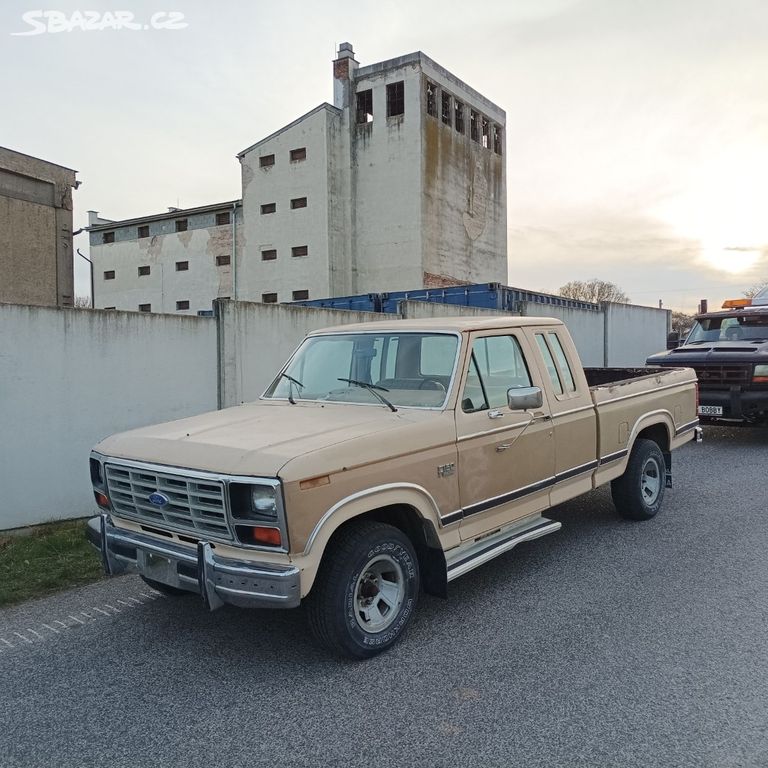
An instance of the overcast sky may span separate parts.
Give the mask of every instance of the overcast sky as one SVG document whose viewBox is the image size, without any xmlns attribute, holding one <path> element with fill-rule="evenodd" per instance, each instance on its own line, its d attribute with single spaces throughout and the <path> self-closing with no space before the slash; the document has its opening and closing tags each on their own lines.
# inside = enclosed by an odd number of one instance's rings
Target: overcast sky
<svg viewBox="0 0 768 768">
<path fill-rule="evenodd" d="M 75 229 L 86 225 L 88 208 L 114 220 L 240 197 L 240 176 L 236 153 L 324 101 L 332 101 L 331 63 L 337 43 L 351 41 L 361 66 L 420 49 L 507 111 L 509 284 L 553 292 L 567 280 L 597 277 L 618 283 L 636 303 L 693 311 L 702 296 L 717 303 L 768 277 L 768 2 L 762 0 L 515 0 L 475 2 L 356 1 L 229 2 L 121 0 L 118 4 L 51 2 L 67 21 L 75 11 L 127 11 L 140 26 L 150 26 L 154 13 L 171 9 L 183 14 L 184 29 L 163 29 L 39 32 L 46 20 L 31 25 L 22 16 L 36 5 L 6 0 L 0 9 L 0 145 L 78 169 L 82 185 L 75 195 Z M 87 264 L 76 270 L 79 293 L 87 293 Z M 87 237 L 83 233 L 74 241 L 87 255 Z"/>
</svg>

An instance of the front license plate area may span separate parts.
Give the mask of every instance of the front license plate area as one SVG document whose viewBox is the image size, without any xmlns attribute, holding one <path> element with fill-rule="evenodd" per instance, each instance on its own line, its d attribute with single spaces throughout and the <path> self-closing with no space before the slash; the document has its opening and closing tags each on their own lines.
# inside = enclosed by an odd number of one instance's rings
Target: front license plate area
<svg viewBox="0 0 768 768">
<path fill-rule="evenodd" d="M 703 405 L 698 406 L 698 414 L 704 416 L 723 416 L 723 407 L 719 406 Z"/>
<path fill-rule="evenodd" d="M 137 564 L 141 573 L 148 578 L 169 585 L 178 585 L 178 580 L 176 562 L 167 558 L 151 553 L 143 552 L 139 550 L 137 553 Z"/>
</svg>

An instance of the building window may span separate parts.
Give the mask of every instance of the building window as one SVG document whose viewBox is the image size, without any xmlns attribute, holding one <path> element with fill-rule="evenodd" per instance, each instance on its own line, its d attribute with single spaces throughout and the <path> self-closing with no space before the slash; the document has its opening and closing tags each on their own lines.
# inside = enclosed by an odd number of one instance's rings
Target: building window
<svg viewBox="0 0 768 768">
<path fill-rule="evenodd" d="M 231 223 L 230 214 L 229 212 L 216 213 L 216 226 L 228 225 Z"/>
<path fill-rule="evenodd" d="M 230 265 L 231 261 L 230 255 L 220 255 L 216 257 L 215 262 L 218 267 Z"/>
<path fill-rule="evenodd" d="M 300 246 L 292 247 L 292 257 L 302 257 L 308 255 L 308 247 L 309 246 L 305 245 Z"/>
<path fill-rule="evenodd" d="M 295 162 L 304 161 L 306 158 L 306 147 L 297 148 L 290 151 L 290 161 Z"/>
<path fill-rule="evenodd" d="M 276 203 L 261 204 L 261 215 L 267 214 L 271 214 L 276 212 Z"/>
<path fill-rule="evenodd" d="M 151 312 L 151 304 L 147 303 L 145 304 L 139 304 L 137 309 L 141 312 Z"/>
<path fill-rule="evenodd" d="M 146 276 L 150 275 L 150 267 L 149 265 L 145 265 L 143 266 L 139 266 L 138 269 L 138 276 Z"/>
<path fill-rule="evenodd" d="M 189 262 L 187 261 L 179 261 L 175 263 L 175 267 L 176 271 L 188 271 L 189 267 Z"/>
<path fill-rule="evenodd" d="M 103 279 L 106 280 L 114 280 L 115 278 L 115 270 L 108 270 L 103 273 Z"/>
<path fill-rule="evenodd" d="M 493 149 L 496 154 L 502 155 L 502 128 L 499 126 L 494 126 L 493 139 Z"/>
<path fill-rule="evenodd" d="M 386 88 L 387 117 L 396 117 L 404 114 L 404 81 L 400 81 L 394 83 L 388 84 Z"/>
<path fill-rule="evenodd" d="M 470 110 L 470 139 L 478 143 L 479 139 L 479 128 L 478 124 L 479 120 L 479 114 L 473 110 Z"/>
<path fill-rule="evenodd" d="M 307 207 L 307 197 L 302 197 L 298 198 L 290 200 L 290 205 L 291 209 L 303 208 Z"/>
<path fill-rule="evenodd" d="M 357 92 L 357 113 L 356 122 L 359 124 L 366 124 L 373 121 L 373 108 L 372 89 L 368 89 L 368 90 Z"/>
<path fill-rule="evenodd" d="M 259 164 L 261 168 L 264 168 L 274 166 L 275 162 L 275 154 L 270 154 L 268 155 L 264 155 L 259 158 Z"/>
<path fill-rule="evenodd" d="M 115 242 L 115 231 L 111 232 L 104 232 L 102 236 L 102 241 L 104 244 L 113 243 Z"/>
<path fill-rule="evenodd" d="M 148 225 L 138 226 L 138 238 L 147 238 L 150 236 L 149 227 Z"/>
<path fill-rule="evenodd" d="M 309 297 L 309 291 L 305 289 L 303 290 L 296 290 L 292 292 L 292 300 L 296 301 L 303 300 L 307 300 Z"/>
<path fill-rule="evenodd" d="M 107 310 L 116 310 L 116 307 L 114 306 L 108 306 L 110 307 L 105 307 L 102 309 Z"/>
<path fill-rule="evenodd" d="M 183 232 L 188 230 L 188 219 L 180 219 L 175 221 L 175 232 Z"/>
<path fill-rule="evenodd" d="M 490 127 L 489 122 L 487 118 L 483 116 L 481 120 L 482 142 L 481 142 L 483 147 L 488 148 L 490 147 Z"/>
<path fill-rule="evenodd" d="M 425 85 L 426 105 L 426 110 L 428 115 L 435 117 L 437 116 L 437 89 L 434 83 L 427 80 Z"/>
<path fill-rule="evenodd" d="M 176 302 L 176 310 L 179 311 L 185 310 L 189 310 L 190 306 L 189 300 L 181 300 Z"/>
<path fill-rule="evenodd" d="M 458 100 L 454 100 L 454 126 L 456 131 L 461 134 L 465 134 L 464 115 L 464 104 Z"/>
<path fill-rule="evenodd" d="M 441 118 L 443 123 L 449 126 L 451 125 L 451 95 L 443 91 L 441 94 Z"/>
<path fill-rule="evenodd" d="M 277 303 L 277 293 L 262 293 L 262 303 Z"/>
<path fill-rule="evenodd" d="M 261 251 L 261 258 L 263 261 L 276 260 L 277 258 L 277 249 L 269 249 Z"/>
</svg>

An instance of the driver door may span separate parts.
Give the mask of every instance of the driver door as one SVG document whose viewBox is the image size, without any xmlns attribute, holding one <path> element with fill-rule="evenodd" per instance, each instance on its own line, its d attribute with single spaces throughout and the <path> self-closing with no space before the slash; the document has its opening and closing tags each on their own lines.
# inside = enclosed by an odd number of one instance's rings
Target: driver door
<svg viewBox="0 0 768 768">
<path fill-rule="evenodd" d="M 555 458 L 552 422 L 546 398 L 542 408 L 519 411 L 511 411 L 507 404 L 507 390 L 514 387 L 537 386 L 543 389 L 537 367 L 528 364 L 528 360 L 535 360 L 524 333 L 504 331 L 496 334 L 474 335 L 471 341 L 471 353 L 456 411 L 460 500 L 463 513 L 460 534 L 462 539 L 471 539 L 515 520 L 537 513 L 549 506 L 549 493 L 554 477 Z"/>
</svg>

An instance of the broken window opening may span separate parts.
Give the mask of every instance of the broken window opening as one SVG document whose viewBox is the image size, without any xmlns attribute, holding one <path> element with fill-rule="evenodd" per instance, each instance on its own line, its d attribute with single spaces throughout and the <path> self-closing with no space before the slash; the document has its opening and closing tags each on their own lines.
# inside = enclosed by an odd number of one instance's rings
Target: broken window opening
<svg viewBox="0 0 768 768">
<path fill-rule="evenodd" d="M 277 258 L 277 249 L 266 249 L 261 252 L 261 257 L 263 261 L 276 260 Z"/>
<path fill-rule="evenodd" d="M 499 155 L 503 155 L 502 144 L 502 129 L 499 125 L 494 127 L 493 144 L 494 144 L 493 148 L 495 153 Z"/>
<path fill-rule="evenodd" d="M 276 203 L 261 204 L 261 215 L 267 214 L 271 214 L 276 212 Z"/>
<path fill-rule="evenodd" d="M 386 85 L 386 91 L 387 113 L 387 118 L 400 116 L 404 114 L 404 80 Z"/>
<path fill-rule="evenodd" d="M 302 257 L 308 255 L 308 245 L 303 245 L 301 246 L 297 246 L 292 248 L 292 257 Z"/>
<path fill-rule="evenodd" d="M 148 238 L 150 235 L 150 229 L 148 225 L 139 226 L 137 232 L 138 238 Z"/>
<path fill-rule="evenodd" d="M 231 261 L 230 255 L 220 255 L 216 257 L 216 266 L 220 267 L 221 266 L 225 266 L 230 265 Z"/>
<path fill-rule="evenodd" d="M 151 304 L 147 303 L 148 304 L 139 304 L 137 309 L 141 312 L 151 312 Z"/>
<path fill-rule="evenodd" d="M 150 266 L 146 265 L 144 266 L 139 266 L 138 269 L 138 276 L 145 276 L 150 275 Z"/>
<path fill-rule="evenodd" d="M 104 232 L 102 238 L 102 243 L 106 244 L 115 242 L 115 232 Z"/>
<path fill-rule="evenodd" d="M 262 293 L 262 303 L 277 303 L 277 293 Z"/>
<path fill-rule="evenodd" d="M 291 209 L 303 208 L 307 207 L 307 197 L 302 197 L 300 198 L 295 198 L 290 201 L 290 205 Z"/>
<path fill-rule="evenodd" d="M 175 263 L 175 267 L 176 271 L 188 271 L 189 269 L 189 262 L 187 261 L 179 261 Z"/>
<path fill-rule="evenodd" d="M 230 212 L 216 213 L 216 226 L 228 225 L 231 223 Z"/>
<path fill-rule="evenodd" d="M 115 270 L 108 270 L 104 272 L 103 277 L 104 280 L 111 280 L 115 279 Z"/>
<path fill-rule="evenodd" d="M 425 88 L 426 100 L 426 110 L 428 115 L 435 117 L 437 116 L 437 87 L 431 82 L 427 80 Z"/>
<path fill-rule="evenodd" d="M 290 151 L 290 161 L 295 162 L 302 161 L 306 159 L 306 147 L 297 148 Z"/>
<path fill-rule="evenodd" d="M 175 224 L 175 228 L 176 232 L 182 232 L 188 230 L 188 219 L 179 219 L 181 220 L 176 220 Z"/>
<path fill-rule="evenodd" d="M 264 155 L 259 158 L 259 164 L 260 168 L 265 168 L 269 167 L 274 166 L 275 162 L 275 154 L 270 154 L 268 155 Z"/>
<path fill-rule="evenodd" d="M 292 300 L 296 301 L 301 300 L 307 300 L 309 297 L 309 291 L 305 289 L 303 290 L 296 290 L 292 292 Z"/>
<path fill-rule="evenodd" d="M 454 104 L 454 126 L 456 131 L 461 134 L 464 134 L 465 130 L 464 119 L 464 104 L 455 99 Z"/>
<path fill-rule="evenodd" d="M 490 127 L 489 122 L 487 118 L 483 116 L 481 120 L 482 138 L 482 145 L 485 149 L 490 147 Z"/>
<path fill-rule="evenodd" d="M 451 125 L 451 95 L 443 91 L 441 95 L 441 118 L 443 123 L 449 126 Z"/>
<path fill-rule="evenodd" d="M 356 92 L 357 101 L 356 120 L 357 124 L 367 124 L 373 122 L 373 106 L 372 89 Z"/>
<path fill-rule="evenodd" d="M 176 310 L 179 311 L 185 310 L 189 310 L 190 306 L 189 300 L 181 300 L 176 302 Z"/>
<path fill-rule="evenodd" d="M 473 110 L 470 110 L 470 137 L 472 141 L 478 142 L 479 140 L 478 113 Z"/>
</svg>

